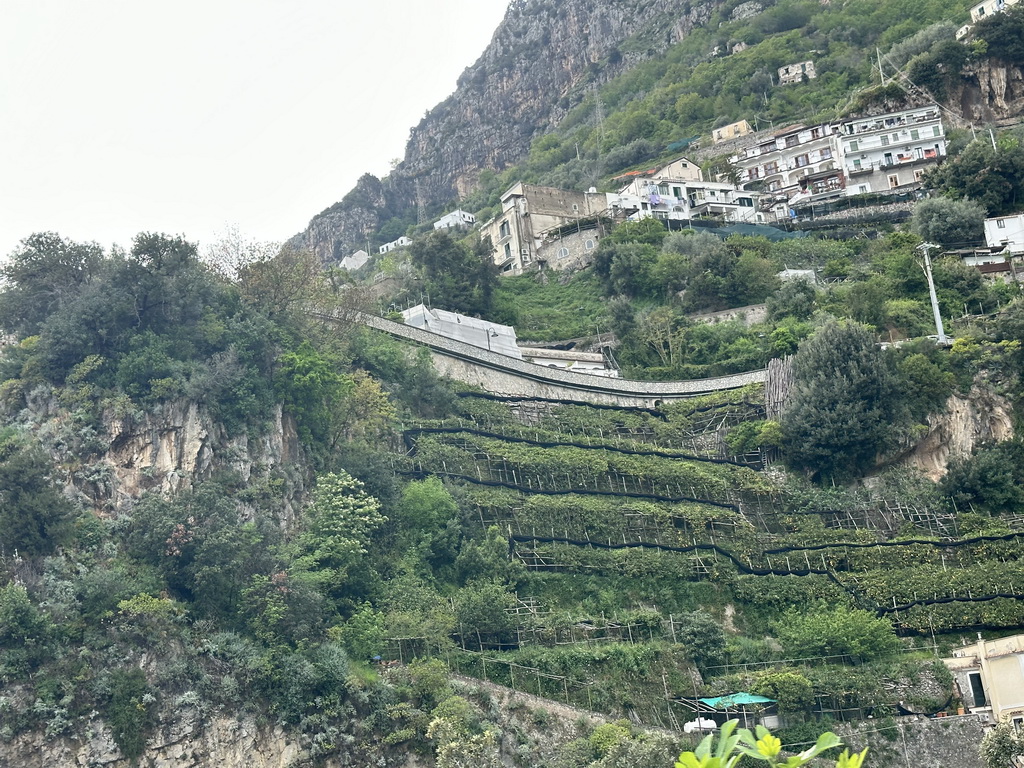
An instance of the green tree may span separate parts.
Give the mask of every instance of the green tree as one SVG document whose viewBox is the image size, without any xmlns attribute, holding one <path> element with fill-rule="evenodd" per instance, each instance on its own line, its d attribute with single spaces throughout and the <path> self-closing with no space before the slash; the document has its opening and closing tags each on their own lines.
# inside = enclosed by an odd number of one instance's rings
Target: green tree
<svg viewBox="0 0 1024 768">
<path fill-rule="evenodd" d="M 914 231 L 926 241 L 949 247 L 967 247 L 984 242 L 984 221 L 986 212 L 983 205 L 969 199 L 955 200 L 944 197 L 934 197 L 918 202 L 914 208 L 912 224 Z"/>
<path fill-rule="evenodd" d="M 983 19 L 973 29 L 975 37 L 986 42 L 986 52 L 988 56 L 1012 64 L 1019 65 L 1024 64 L 1024 9 L 1013 7 Z"/>
<path fill-rule="evenodd" d="M 950 463 L 949 468 L 941 483 L 942 491 L 961 508 L 974 507 L 992 514 L 1009 514 L 1019 511 L 1024 505 L 1024 450 L 1024 441 L 1015 438 L 1007 441 L 980 444 L 969 457 L 956 457 Z"/>
<path fill-rule="evenodd" d="M 786 670 L 782 670 L 761 675 L 751 688 L 750 692 L 773 699 L 777 702 L 780 712 L 795 713 L 807 711 L 814 703 L 814 691 L 810 680 L 799 672 Z"/>
<path fill-rule="evenodd" d="M 668 234 L 667 228 L 658 220 L 653 218 L 645 218 L 635 221 L 626 221 L 619 225 L 608 238 L 617 243 L 636 243 L 660 247 Z"/>
<path fill-rule="evenodd" d="M 453 239 L 446 231 L 435 231 L 415 241 L 409 249 L 413 262 L 423 275 L 426 290 L 434 306 L 458 312 L 484 317 L 490 314 L 493 304 L 493 294 L 497 279 L 496 268 L 490 256 L 489 245 L 478 239 L 471 247 Z"/>
<path fill-rule="evenodd" d="M 35 606 L 23 585 L 10 583 L 0 588 L 0 679 L 20 677 L 35 669 L 44 659 L 54 628 L 48 617 Z"/>
<path fill-rule="evenodd" d="M 765 300 L 769 318 L 773 320 L 777 320 L 783 317 L 790 316 L 798 320 L 804 320 L 810 317 L 814 310 L 817 294 L 815 287 L 808 280 L 791 280 L 783 283 Z"/>
<path fill-rule="evenodd" d="M 938 412 L 944 408 L 947 399 L 953 391 L 955 376 L 950 372 L 945 370 L 922 353 L 912 353 L 901 359 L 897 367 L 901 391 L 905 393 L 904 398 L 912 419 L 922 423 L 928 414 Z"/>
<path fill-rule="evenodd" d="M 485 582 L 475 581 L 459 590 L 454 599 L 455 616 L 464 644 L 478 645 L 478 641 L 483 642 L 482 637 L 487 637 L 489 641 L 513 639 L 501 637 L 513 628 L 514 623 L 508 611 L 516 605 L 515 595 L 509 589 L 508 585 L 495 581 Z"/>
<path fill-rule="evenodd" d="M 284 407 L 295 416 L 300 435 L 306 443 L 326 442 L 332 430 L 331 426 L 340 412 L 343 399 L 352 387 L 352 380 L 338 372 L 335 362 L 319 352 L 306 340 L 296 350 L 283 353 L 279 358 L 279 369 L 275 376 L 275 388 Z"/>
<path fill-rule="evenodd" d="M 803 658 L 848 655 L 859 661 L 868 661 L 892 654 L 899 648 L 899 642 L 890 622 L 862 610 L 838 607 L 829 609 L 820 608 L 812 611 L 790 611 L 777 624 L 776 633 L 786 652 L 791 658 Z"/>
<path fill-rule="evenodd" d="M 1000 134 L 995 149 L 987 137 L 980 137 L 972 142 L 957 155 L 930 172 L 926 177 L 926 183 L 931 187 L 943 190 L 946 194 L 977 201 L 992 216 L 1001 215 L 1017 211 L 1024 192 L 1024 134 L 1019 129 Z"/>
<path fill-rule="evenodd" d="M 169 501 L 154 495 L 146 495 L 135 505 L 127 533 L 128 550 L 134 556 L 156 567 L 163 576 L 169 589 L 176 595 L 192 603 L 200 614 L 233 618 L 254 574 L 270 572 L 272 566 L 268 551 L 278 532 L 264 521 L 240 522 L 237 506 L 222 486 L 209 483 Z"/>
<path fill-rule="evenodd" d="M 786 460 L 792 467 L 804 470 L 812 477 L 841 479 L 858 476 L 872 467 L 877 456 L 891 438 L 900 408 L 896 379 L 882 350 L 877 347 L 869 330 L 855 323 L 830 322 L 800 347 L 793 364 L 794 384 L 782 419 Z"/>
<path fill-rule="evenodd" d="M 449 717 L 435 717 L 429 725 L 426 736 L 436 743 L 436 768 L 499 768 L 502 764 L 495 732 L 491 729 L 478 734 L 469 733 L 463 725 Z"/>
<path fill-rule="evenodd" d="M 595 253 L 594 269 L 604 285 L 607 295 L 623 295 L 633 297 L 652 297 L 659 293 L 653 272 L 658 256 L 658 249 L 653 245 L 636 242 L 619 242 L 606 237 L 600 244 Z"/>
<path fill-rule="evenodd" d="M 697 611 L 680 617 L 680 626 L 676 630 L 676 636 L 679 642 L 685 646 L 691 659 L 702 669 L 723 663 L 726 644 L 724 631 L 711 615 L 703 611 Z"/>
<path fill-rule="evenodd" d="M 10 556 L 16 552 L 24 556 L 50 555 L 66 534 L 66 523 L 72 512 L 72 505 L 51 478 L 51 461 L 42 449 L 15 436 L 9 434 L 0 438 L 0 550 Z"/>
<path fill-rule="evenodd" d="M 313 575 L 324 590 L 332 594 L 345 594 L 348 578 L 367 553 L 372 534 L 388 520 L 380 511 L 380 502 L 365 491 L 362 483 L 342 470 L 320 476 L 312 493 L 312 502 L 308 509 L 298 541 L 300 554 L 293 565 L 293 571 L 307 572 Z"/>
<path fill-rule="evenodd" d="M 980 747 L 980 754 L 987 768 L 1007 768 L 1016 764 L 1016 759 L 1024 753 L 1024 738 L 1019 735 L 1017 730 L 1007 722 L 1003 721 L 985 733 L 982 739 Z"/>
<path fill-rule="evenodd" d="M 457 555 L 460 538 L 458 505 L 438 477 L 431 477 L 424 480 L 410 482 L 403 489 L 393 517 L 396 530 L 396 542 L 399 549 L 410 556 L 419 558 L 433 569 L 443 571 L 450 577 L 451 566 Z"/>
<path fill-rule="evenodd" d="M 61 237 L 55 233 L 36 233 L 24 240 L 0 270 L 5 287 L 0 293 L 0 327 L 19 336 L 37 334 L 46 318 L 75 299 L 84 284 L 96 275 L 103 261 L 102 249 L 95 243 L 76 243 Z"/>
<path fill-rule="evenodd" d="M 145 673 L 139 669 L 135 668 L 127 670 L 116 670 L 109 674 L 109 698 L 106 708 L 107 719 L 114 739 L 125 758 L 135 762 L 145 749 L 146 735 L 150 727 L 154 724 L 156 715 L 156 697 L 146 681 Z"/>
</svg>

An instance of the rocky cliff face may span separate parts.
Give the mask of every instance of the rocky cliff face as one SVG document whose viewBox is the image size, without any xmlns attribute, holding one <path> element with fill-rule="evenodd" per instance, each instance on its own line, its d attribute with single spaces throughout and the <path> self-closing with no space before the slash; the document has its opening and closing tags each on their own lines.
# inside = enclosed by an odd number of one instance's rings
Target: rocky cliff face
<svg viewBox="0 0 1024 768">
<path fill-rule="evenodd" d="M 58 736 L 39 730 L 24 731 L 0 742 L 0 767 L 45 768 L 84 766 L 91 768 L 207 768 L 332 768 L 374 766 L 381 768 L 417 768 L 435 765 L 434 759 L 404 745 L 388 746 L 355 719 L 332 735 L 335 748 L 324 754 L 314 739 L 252 715 L 202 717 L 195 709 L 167 707 L 160 713 L 160 725 L 147 737 L 144 751 L 137 761 L 128 760 L 118 748 L 108 724 L 97 715 Z M 498 747 L 504 765 L 551 765 L 562 747 L 573 739 L 583 737 L 609 717 L 470 678 L 455 677 L 452 682 L 456 692 L 482 710 L 497 725 L 500 736 Z M 674 752 L 680 750 L 678 734 L 652 731 L 653 736 L 672 742 Z"/>
<path fill-rule="evenodd" d="M 100 515 L 115 514 L 147 490 L 171 495 L 188 489 L 220 472 L 231 472 L 242 483 L 255 485 L 267 478 L 283 481 L 277 497 L 282 506 L 282 525 L 292 521 L 305 487 L 305 457 L 292 419 L 277 406 L 269 419 L 269 426 L 258 436 L 247 433 L 230 436 L 202 405 L 184 400 L 169 402 L 145 413 L 131 409 L 107 408 L 97 422 L 83 424 L 76 415 L 62 406 L 53 391 L 46 389 L 32 393 L 21 418 L 39 437 L 64 473 L 68 491 L 79 495 Z"/>
<path fill-rule="evenodd" d="M 995 442 L 1011 438 L 1013 434 L 1012 406 L 1005 398 L 995 393 L 980 381 L 975 384 L 966 396 L 954 395 L 950 397 L 943 412 L 929 417 L 929 432 L 901 462 L 922 471 L 933 480 L 938 481 L 946 472 L 950 461 L 955 458 L 968 456 L 979 443 L 988 441 Z"/>
<path fill-rule="evenodd" d="M 989 123 L 1005 124 L 1018 122 L 1024 111 L 1024 72 L 1020 67 L 993 59 L 982 59 L 968 65 L 964 72 L 964 84 L 951 102 L 959 109 L 965 120 L 978 125 Z"/>
<path fill-rule="evenodd" d="M 220 716 L 203 725 L 186 712 L 181 717 L 168 722 L 147 744 L 146 751 L 138 761 L 129 760 L 122 756 L 107 725 L 99 719 L 91 721 L 83 735 L 54 738 L 38 731 L 22 733 L 0 747 L 0 765 L 15 766 L 22 768 L 53 768 L 57 766 L 81 766 L 117 768 L 200 768 L 205 765 L 226 768 L 287 768 L 309 764 L 310 752 L 302 748 L 295 737 L 280 728 L 258 723 L 251 717 L 237 719 Z M 318 763 L 326 768 L 355 764 L 339 758 Z"/>
<path fill-rule="evenodd" d="M 435 108 L 414 128 L 402 162 L 381 186 L 382 196 L 373 206 L 337 204 L 313 219 L 307 229 L 292 241 L 310 248 L 326 262 L 365 246 L 365 233 L 377 228 L 383 216 L 401 214 L 417 204 L 443 203 L 473 190 L 483 169 L 499 170 L 523 158 L 533 138 L 556 124 L 590 92 L 590 86 L 616 76 L 682 39 L 695 27 L 706 22 L 720 0 L 513 0 L 486 51 L 460 78 L 456 92 Z"/>
</svg>

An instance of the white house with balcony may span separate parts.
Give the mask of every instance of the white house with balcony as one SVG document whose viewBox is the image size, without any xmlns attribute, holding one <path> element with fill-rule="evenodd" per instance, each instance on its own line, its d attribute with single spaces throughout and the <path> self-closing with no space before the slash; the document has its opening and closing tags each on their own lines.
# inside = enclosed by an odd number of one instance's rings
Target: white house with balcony
<svg viewBox="0 0 1024 768">
<path fill-rule="evenodd" d="M 976 23 L 990 16 L 995 15 L 1004 11 L 1009 7 L 1016 5 L 1021 0 L 985 0 L 970 8 L 971 22 Z"/>
<path fill-rule="evenodd" d="M 1017 4 L 1020 0 L 986 0 L 977 4 L 970 9 L 971 22 L 959 28 L 956 34 L 956 39 L 960 40 L 967 36 L 973 28 L 974 24 L 984 19 L 1002 12 L 1006 10 L 1007 8 Z"/>
<path fill-rule="evenodd" d="M 384 244 L 379 247 L 379 253 L 382 254 L 387 253 L 412 244 L 412 240 L 406 236 L 402 236 L 395 240 Z"/>
<path fill-rule="evenodd" d="M 458 209 L 443 216 L 432 224 L 435 230 L 462 229 L 472 227 L 476 220 L 474 215 L 460 209 Z"/>
<path fill-rule="evenodd" d="M 650 178 L 646 179 L 634 179 L 617 193 L 608 195 L 608 208 L 615 212 L 621 211 L 632 219 L 655 218 L 666 220 L 686 220 L 696 218 L 713 218 L 731 222 L 755 223 L 757 219 L 757 193 L 739 190 L 732 184 L 721 182 L 696 181 L 668 178 Z"/>
<path fill-rule="evenodd" d="M 1017 213 L 1011 215 L 989 218 L 984 221 L 986 242 L 989 247 L 1005 246 L 1006 250 L 1009 254 L 1019 254 L 1024 253 L 1024 213 Z"/>
<path fill-rule="evenodd" d="M 822 124 L 815 126 L 791 126 L 775 132 L 730 159 L 743 189 L 759 186 L 763 194 L 761 201 L 761 209 L 773 211 L 780 218 L 788 214 L 790 201 L 795 197 L 831 196 L 841 194 L 845 186 L 839 155 L 837 136 L 840 127 L 832 124 Z"/>
<path fill-rule="evenodd" d="M 919 186 L 925 172 L 946 157 L 946 140 L 939 108 L 933 104 L 924 107 L 869 117 L 854 118 L 841 123 L 841 147 L 844 170 L 848 178 L 846 195 L 915 188 Z"/>
</svg>

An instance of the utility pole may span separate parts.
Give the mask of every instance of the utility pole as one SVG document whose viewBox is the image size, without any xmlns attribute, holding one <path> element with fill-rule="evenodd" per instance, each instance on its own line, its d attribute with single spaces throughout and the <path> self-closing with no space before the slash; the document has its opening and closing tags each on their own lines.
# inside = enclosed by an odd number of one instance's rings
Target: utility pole
<svg viewBox="0 0 1024 768">
<path fill-rule="evenodd" d="M 932 270 L 930 258 L 930 249 L 940 247 L 928 242 L 921 244 L 918 248 L 924 254 L 924 269 L 928 285 L 933 314 L 938 336 L 937 345 L 946 347 L 949 343 L 945 333 L 933 280 Z"/>
</svg>

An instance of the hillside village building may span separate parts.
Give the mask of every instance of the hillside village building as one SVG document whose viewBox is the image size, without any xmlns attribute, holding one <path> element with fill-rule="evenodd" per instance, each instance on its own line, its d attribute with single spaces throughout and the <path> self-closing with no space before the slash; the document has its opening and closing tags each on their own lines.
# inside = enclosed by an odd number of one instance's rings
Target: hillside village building
<svg viewBox="0 0 1024 768">
<path fill-rule="evenodd" d="M 746 149 L 742 155 L 733 156 L 731 160 L 737 170 L 741 187 L 745 189 L 756 182 L 766 194 L 762 204 L 783 218 L 788 212 L 788 202 L 799 194 L 805 195 L 840 192 L 846 187 L 838 156 L 839 146 L 836 137 L 840 127 L 829 123 L 810 127 L 792 126 L 778 131 L 762 142 Z"/>
<path fill-rule="evenodd" d="M 986 219 L 984 223 L 986 242 L 989 247 L 1005 246 L 1006 251 L 1010 254 L 1019 254 L 1024 253 L 1024 212 L 1010 215 Z"/>
<path fill-rule="evenodd" d="M 778 69 L 778 86 L 802 82 L 805 77 L 808 79 L 814 79 L 817 77 L 813 60 L 808 60 L 784 66 Z"/>
<path fill-rule="evenodd" d="M 712 218 L 730 222 L 758 222 L 757 202 L 758 192 L 738 191 L 735 185 L 723 182 L 704 181 L 699 165 L 683 157 L 661 167 L 626 173 L 612 180 L 628 181 L 617 193 L 599 193 L 593 189 L 584 193 L 520 183 L 516 184 L 501 196 L 502 214 L 480 226 L 481 236 L 491 238 L 493 259 L 503 274 L 519 274 L 530 265 L 541 262 L 554 269 L 563 269 L 586 264 L 599 239 L 598 217 L 642 219 L 683 220 L 695 218 Z"/>
<path fill-rule="evenodd" d="M 442 230 L 468 228 L 473 226 L 476 220 L 474 215 L 460 209 L 458 209 L 443 216 L 438 220 L 433 223 L 434 230 Z"/>
<path fill-rule="evenodd" d="M 410 238 L 403 236 L 395 240 L 388 243 L 384 244 L 379 247 L 379 253 L 382 254 L 411 245 L 412 241 Z"/>
<path fill-rule="evenodd" d="M 480 231 L 482 237 L 490 237 L 493 250 L 492 257 L 503 274 L 520 274 L 524 268 L 541 258 L 541 252 L 547 233 L 601 212 L 607 207 L 605 194 L 584 193 L 521 183 L 513 186 L 501 196 L 502 214 L 483 224 Z"/>
<path fill-rule="evenodd" d="M 755 186 L 763 190 L 762 209 L 770 211 L 779 219 L 789 217 L 793 205 L 847 195 L 910 190 L 918 188 L 926 170 L 940 162 L 946 156 L 946 141 L 938 107 L 934 105 L 809 127 L 793 126 L 781 130 L 730 159 L 737 171 L 741 187 L 745 189 Z"/>
<path fill-rule="evenodd" d="M 340 268 L 352 271 L 356 270 L 363 266 L 368 261 L 369 256 L 367 252 L 363 250 L 357 250 L 356 252 L 343 258 L 339 264 Z"/>
<path fill-rule="evenodd" d="M 1007 8 L 1017 4 L 1021 0 L 985 0 L 970 8 L 971 22 L 976 23 L 988 17 L 1002 12 Z"/>
<path fill-rule="evenodd" d="M 993 724 L 1006 719 L 1018 727 L 1024 726 L 1024 635 L 1015 635 L 995 640 L 984 640 L 979 637 L 976 643 L 954 650 L 951 658 L 944 658 L 943 662 L 953 675 L 955 684 L 967 711 L 982 717 Z"/>
<path fill-rule="evenodd" d="M 726 221 L 754 223 L 757 219 L 756 192 L 739 192 L 734 185 L 721 182 L 691 181 L 669 178 L 636 179 L 616 193 L 608 195 L 609 209 L 614 212 L 624 212 L 630 219 L 655 218 L 666 220 L 673 219 L 686 220 L 696 218 L 721 218 Z"/>
<path fill-rule="evenodd" d="M 742 120 L 712 130 L 712 139 L 713 143 L 719 143 L 748 134 L 753 131 L 747 120 Z"/>
<path fill-rule="evenodd" d="M 633 177 L 619 192 L 607 195 L 607 208 L 614 213 L 624 213 L 631 219 L 652 218 L 667 219 L 718 218 L 732 222 L 754 222 L 756 218 L 756 194 L 749 192 L 738 193 L 735 185 L 722 182 L 705 182 L 701 168 L 684 156 L 663 167 L 639 174 L 628 174 L 616 178 L 621 179 Z"/>
<path fill-rule="evenodd" d="M 847 194 L 855 194 L 886 191 L 919 184 L 926 169 L 937 164 L 946 154 L 945 134 L 938 107 L 930 105 L 922 108 L 891 113 L 874 117 L 852 119 L 841 123 L 843 168 L 850 181 L 847 185 Z"/>
<path fill-rule="evenodd" d="M 985 0 L 970 9 L 971 22 L 961 27 L 956 34 L 956 39 L 960 40 L 967 36 L 973 28 L 974 24 L 988 17 L 1004 11 L 1009 7 L 1017 4 L 1021 0 Z"/>
</svg>

